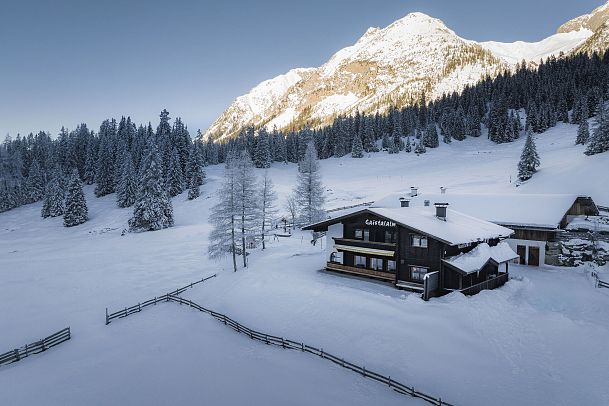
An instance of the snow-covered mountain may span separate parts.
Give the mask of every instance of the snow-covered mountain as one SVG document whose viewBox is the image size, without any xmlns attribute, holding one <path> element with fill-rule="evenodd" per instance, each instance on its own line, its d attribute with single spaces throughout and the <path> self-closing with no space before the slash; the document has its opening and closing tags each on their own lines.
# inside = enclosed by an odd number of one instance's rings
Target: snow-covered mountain
<svg viewBox="0 0 609 406">
<path fill-rule="evenodd" d="M 338 115 L 360 112 L 383 112 L 391 105 L 404 105 L 418 99 L 423 91 L 432 99 L 476 83 L 487 75 L 494 76 L 524 60 L 533 65 L 550 56 L 568 55 L 574 52 L 590 52 L 604 49 L 609 43 L 609 27 L 605 24 L 609 16 L 609 3 L 562 25 L 555 34 L 539 42 L 516 42 L 512 43 L 486 42 L 479 43 L 461 38 L 441 21 L 421 13 L 412 13 L 384 28 L 370 28 L 356 43 L 337 52 L 324 64 L 317 68 L 300 68 L 261 83 L 245 95 L 238 97 L 226 111 L 209 127 L 204 136 L 216 139 L 233 136 L 245 125 L 264 126 L 269 129 L 301 128 L 305 125 L 314 126 L 330 122 Z"/>
</svg>

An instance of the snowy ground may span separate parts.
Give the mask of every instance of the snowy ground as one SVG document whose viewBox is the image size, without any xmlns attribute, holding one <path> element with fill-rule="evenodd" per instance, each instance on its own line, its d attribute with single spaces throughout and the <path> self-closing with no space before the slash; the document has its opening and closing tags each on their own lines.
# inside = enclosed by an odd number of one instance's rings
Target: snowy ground
<svg viewBox="0 0 609 406">
<path fill-rule="evenodd" d="M 208 212 L 222 167 L 211 167 L 201 199 L 190 202 L 182 195 L 173 200 L 177 227 L 153 233 L 121 235 L 131 211 L 114 207 L 114 195 L 98 199 L 86 188 L 91 220 L 73 229 L 62 228 L 61 219 L 40 219 L 38 203 L 0 214 L 0 353 L 35 340 L 70 325 L 74 338 L 50 351 L 0 369 L 1 404 L 19 405 L 139 404 L 235 404 L 247 402 L 262 404 L 422 404 L 310 355 L 266 346 L 239 335 L 205 315 L 169 302 L 104 326 L 104 310 L 125 307 L 217 272 L 219 276 L 186 292 L 183 296 L 227 314 L 248 326 L 315 345 L 456 404 L 590 404 L 609 404 L 609 353 L 609 289 L 596 289 L 583 269 L 512 267 L 515 278 L 502 288 L 467 298 L 457 293 L 423 303 L 417 296 L 377 283 L 318 271 L 325 261 L 319 246 L 311 247 L 304 233 L 270 243 L 267 253 L 253 252 L 250 269 L 232 273 L 227 263 L 210 262 L 206 257 Z M 590 194 L 599 204 L 609 204 L 609 184 L 601 174 L 609 167 L 609 154 L 585 158 L 580 147 L 573 146 L 574 127 L 564 125 L 545 133 L 537 141 L 542 163 L 541 171 L 528 183 L 516 189 L 510 182 L 523 142 L 492 147 L 485 138 L 454 143 L 422 156 L 377 154 L 359 161 L 347 158 L 322 161 L 322 171 L 330 196 L 328 208 L 366 201 L 415 185 L 434 193 L 443 185 L 454 191 L 541 192 Z M 291 189 L 296 173 L 295 165 L 275 165 L 270 172 L 282 197 Z"/>
</svg>

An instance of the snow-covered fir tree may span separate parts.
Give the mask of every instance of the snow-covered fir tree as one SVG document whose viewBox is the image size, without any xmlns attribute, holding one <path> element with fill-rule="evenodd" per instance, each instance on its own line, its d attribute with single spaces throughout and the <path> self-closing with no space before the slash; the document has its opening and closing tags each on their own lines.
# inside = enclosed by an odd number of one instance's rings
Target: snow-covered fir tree
<svg viewBox="0 0 609 406">
<path fill-rule="evenodd" d="M 30 166 L 28 175 L 26 183 L 27 202 L 30 203 L 36 202 L 40 200 L 44 197 L 45 193 L 45 182 L 43 174 L 38 160 L 34 159 Z"/>
<path fill-rule="evenodd" d="M 353 143 L 352 147 L 351 156 L 354 158 L 362 158 L 363 156 L 363 151 L 364 153 L 362 141 L 360 136 L 356 134 L 353 138 Z"/>
<path fill-rule="evenodd" d="M 416 145 L 414 149 L 414 151 L 417 155 L 421 154 L 426 153 L 426 148 L 421 139 Z"/>
<path fill-rule="evenodd" d="M 587 143 L 590 137 L 588 120 L 586 119 L 580 119 L 580 122 L 578 126 L 576 141 L 576 145 L 580 144 L 583 145 Z"/>
<path fill-rule="evenodd" d="M 99 134 L 100 142 L 97 159 L 97 164 L 95 172 L 95 182 L 96 180 L 95 195 L 99 197 L 115 192 L 115 156 L 116 120 L 106 120 L 101 124 Z"/>
<path fill-rule="evenodd" d="M 313 142 L 309 142 L 303 159 L 299 162 L 297 184 L 294 190 L 294 197 L 297 203 L 299 216 L 302 223 L 310 224 L 325 217 L 324 205 L 325 201 L 324 190 L 321 180 L 321 175 L 319 171 L 319 164 L 315 147 Z"/>
<path fill-rule="evenodd" d="M 65 209 L 65 199 L 66 193 L 60 172 L 57 170 L 53 172 L 51 179 L 46 188 L 45 199 L 44 197 L 42 217 L 54 217 L 63 216 Z"/>
<path fill-rule="evenodd" d="M 518 177 L 521 181 L 525 181 L 531 178 L 536 171 L 538 166 L 540 165 L 540 161 L 539 156 L 537 152 L 536 147 L 531 131 L 527 132 L 527 137 L 518 165 Z"/>
<path fill-rule="evenodd" d="M 585 153 L 587 155 L 593 155 L 609 151 L 609 103 L 605 103 L 605 99 L 601 98 L 597 109 L 598 113 L 595 122 L 595 126 L 589 140 Z"/>
<path fill-rule="evenodd" d="M 173 226 L 173 209 L 171 201 L 164 187 L 162 168 L 162 161 L 155 144 L 153 140 L 149 140 L 145 155 L 138 176 L 137 198 L 134 207 L 133 215 L 129 222 L 130 231 L 134 232 L 159 230 Z"/>
<path fill-rule="evenodd" d="M 405 147 L 405 152 L 410 153 L 412 150 L 411 142 L 410 140 L 410 136 L 408 136 L 407 139 Z"/>
<path fill-rule="evenodd" d="M 173 147 L 170 155 L 169 166 L 166 173 L 167 178 L 166 181 L 166 187 L 170 196 L 174 197 L 183 192 L 185 188 L 185 178 L 182 169 L 179 152 L 176 147 Z"/>
<path fill-rule="evenodd" d="M 85 162 L 84 175 L 83 180 L 85 184 L 90 185 L 95 182 L 95 174 L 97 162 L 97 151 L 96 146 L 97 142 L 95 137 L 90 136 L 88 141 L 87 141 Z"/>
<path fill-rule="evenodd" d="M 424 133 L 422 137 L 422 146 L 430 148 L 437 148 L 439 145 L 439 140 L 436 123 L 432 121 L 426 127 Z"/>
<path fill-rule="evenodd" d="M 202 165 L 200 153 L 197 152 L 197 147 L 195 143 L 192 149 L 190 155 L 187 169 L 188 173 L 189 184 L 188 199 L 191 200 L 195 199 L 200 196 L 200 186 L 204 183 L 205 173 Z"/>
<path fill-rule="evenodd" d="M 259 217 L 261 236 L 263 251 L 265 248 L 265 240 L 267 231 L 272 227 L 272 221 L 276 216 L 278 211 L 276 207 L 277 195 L 274 189 L 273 183 L 269 176 L 267 171 L 265 171 L 259 185 L 260 194 L 259 203 Z"/>
<path fill-rule="evenodd" d="M 256 167 L 259 168 L 269 168 L 271 163 L 271 152 L 269 142 L 269 136 L 265 129 L 261 129 L 257 135 L 256 140 L 253 160 Z"/>
<path fill-rule="evenodd" d="M 123 161 L 119 181 L 116 188 L 116 195 L 117 205 L 122 208 L 130 207 L 135 203 L 137 191 L 134 166 L 130 153 L 126 152 L 123 155 Z"/>
<path fill-rule="evenodd" d="M 74 169 L 70 178 L 67 188 L 65 202 L 65 209 L 63 217 L 64 226 L 69 227 L 75 226 L 83 223 L 88 220 L 88 211 L 85 197 L 82 188 L 82 184 L 77 170 Z"/>
</svg>

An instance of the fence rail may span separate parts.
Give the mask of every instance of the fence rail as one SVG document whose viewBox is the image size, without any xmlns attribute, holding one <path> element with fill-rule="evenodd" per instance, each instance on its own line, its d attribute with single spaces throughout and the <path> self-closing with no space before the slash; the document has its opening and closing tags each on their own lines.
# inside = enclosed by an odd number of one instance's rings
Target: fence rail
<svg viewBox="0 0 609 406">
<path fill-rule="evenodd" d="M 70 327 L 67 327 L 47 337 L 35 342 L 13 350 L 0 354 L 0 365 L 7 364 L 18 361 L 31 355 L 39 353 L 70 339 L 71 337 Z"/>
<path fill-rule="evenodd" d="M 241 324 L 224 314 L 206 308 L 196 303 L 173 294 L 168 294 L 161 298 L 166 301 L 172 301 L 195 309 L 208 314 L 238 332 L 248 336 L 253 339 L 263 342 L 269 345 L 275 345 L 284 348 L 296 350 L 309 353 L 330 361 L 337 365 L 360 374 L 365 377 L 387 385 L 392 389 L 401 394 L 419 398 L 433 405 L 442 406 L 452 406 L 451 404 L 417 390 L 391 378 L 347 361 L 343 358 L 338 357 L 323 350 L 323 348 L 318 348 L 296 341 L 254 330 Z"/>
<path fill-rule="evenodd" d="M 594 271 L 592 272 L 592 276 L 595 280 L 595 287 L 598 288 L 609 288 L 609 282 L 604 281 L 600 279 L 599 280 L 598 273 Z"/>
<path fill-rule="evenodd" d="M 148 300 L 112 313 L 108 313 L 108 309 L 106 307 L 106 313 L 105 324 L 107 325 L 113 320 L 117 318 L 123 318 L 135 313 L 139 313 L 142 309 L 152 305 L 156 305 L 160 301 L 167 300 L 166 295 L 160 297 L 156 297 Z M 201 279 L 197 281 L 171 292 L 171 294 L 178 295 L 198 284 L 206 281 L 217 276 L 217 273 L 212 275 Z"/>
<path fill-rule="evenodd" d="M 508 273 L 502 273 L 496 277 L 482 282 L 467 288 L 461 290 L 459 291 L 465 295 L 473 295 L 477 294 L 483 290 L 490 289 L 494 289 L 503 285 L 507 282 L 508 278 Z"/>
</svg>

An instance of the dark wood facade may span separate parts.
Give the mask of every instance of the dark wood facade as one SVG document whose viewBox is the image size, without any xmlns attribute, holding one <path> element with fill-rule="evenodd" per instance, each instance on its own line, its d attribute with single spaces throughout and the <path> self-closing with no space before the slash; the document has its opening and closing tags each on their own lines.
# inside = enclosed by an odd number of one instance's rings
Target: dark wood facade
<svg viewBox="0 0 609 406">
<path fill-rule="evenodd" d="M 340 254 L 331 256 L 326 268 L 331 271 L 348 273 L 393 282 L 396 286 L 423 291 L 424 275 L 429 272 L 439 271 L 439 291 L 444 292 L 468 288 L 486 281 L 499 273 L 498 264 L 489 263 L 477 273 L 466 274 L 446 265 L 443 259 L 470 251 L 478 244 L 467 244 L 462 246 L 452 245 L 425 233 L 397 223 L 364 210 L 344 218 L 340 221 L 343 225 L 343 238 L 334 238 L 335 249 Z M 316 231 L 327 231 L 328 224 L 322 223 L 316 226 L 307 228 Z M 486 241 L 491 245 L 497 244 L 500 240 Z"/>
</svg>

